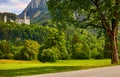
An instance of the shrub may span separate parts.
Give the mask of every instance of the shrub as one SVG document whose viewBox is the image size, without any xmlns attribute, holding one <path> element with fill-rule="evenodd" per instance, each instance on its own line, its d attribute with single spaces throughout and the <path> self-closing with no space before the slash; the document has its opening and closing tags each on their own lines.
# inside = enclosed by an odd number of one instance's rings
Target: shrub
<svg viewBox="0 0 120 77">
<path fill-rule="evenodd" d="M 4 40 L 3 39 L 0 43 L 0 48 L 1 52 L 5 54 L 10 53 L 10 47 L 8 41 Z"/>
<path fill-rule="evenodd" d="M 3 59 L 4 54 L 0 51 L 0 59 Z"/>
<path fill-rule="evenodd" d="M 96 59 L 103 59 L 105 57 L 100 53 L 98 53 L 95 58 Z"/>
<path fill-rule="evenodd" d="M 88 45 L 85 45 L 80 43 L 76 43 L 73 45 L 72 58 L 77 59 L 89 59 L 90 57 L 90 53 Z"/>
<path fill-rule="evenodd" d="M 21 60 L 21 57 L 20 52 L 19 54 L 15 54 L 14 56 L 14 60 Z"/>
<path fill-rule="evenodd" d="M 23 48 L 20 53 L 21 53 L 21 59 L 24 60 L 37 60 L 37 56 L 38 52 L 40 46 L 37 41 L 31 40 L 26 40 Z"/>
<path fill-rule="evenodd" d="M 79 53 L 79 59 L 89 59 L 89 54 L 84 51 L 83 51 Z"/>
<path fill-rule="evenodd" d="M 52 47 L 51 50 L 55 53 L 57 54 L 58 58 L 59 60 L 61 56 L 60 53 L 59 49 L 55 47 Z"/>
<path fill-rule="evenodd" d="M 56 62 L 57 61 L 59 57 L 57 52 L 52 50 L 53 49 L 45 49 L 41 51 L 42 52 L 38 54 L 38 59 L 42 62 Z"/>
<path fill-rule="evenodd" d="M 103 59 L 104 57 L 103 53 L 100 51 L 99 52 L 97 48 L 94 48 L 91 52 L 92 58 L 97 59 Z"/>
<path fill-rule="evenodd" d="M 10 53 L 8 54 L 6 54 L 2 57 L 5 59 L 13 59 L 14 55 Z"/>
</svg>

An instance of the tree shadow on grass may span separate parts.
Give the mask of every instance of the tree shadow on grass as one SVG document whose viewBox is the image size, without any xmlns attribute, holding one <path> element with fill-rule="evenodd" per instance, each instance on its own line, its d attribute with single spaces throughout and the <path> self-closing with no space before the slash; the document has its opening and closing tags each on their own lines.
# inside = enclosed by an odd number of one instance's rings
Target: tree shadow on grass
<svg viewBox="0 0 120 77">
<path fill-rule="evenodd" d="M 94 68 L 94 66 L 89 67 L 77 66 L 50 66 L 46 67 L 39 67 L 31 68 L 17 69 L 1 70 L 0 71 L 0 77 L 13 77 L 20 76 L 33 75 L 38 74 L 51 73 L 60 72 L 69 71 L 78 70 L 90 68 Z"/>
</svg>

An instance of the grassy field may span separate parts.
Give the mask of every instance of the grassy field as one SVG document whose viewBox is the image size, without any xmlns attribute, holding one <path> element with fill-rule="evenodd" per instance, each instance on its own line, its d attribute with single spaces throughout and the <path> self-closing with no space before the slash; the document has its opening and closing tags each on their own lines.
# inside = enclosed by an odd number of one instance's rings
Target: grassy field
<svg viewBox="0 0 120 77">
<path fill-rule="evenodd" d="M 47 73 L 61 72 L 68 71 L 78 70 L 91 68 L 102 67 L 107 66 L 111 66 L 111 61 L 107 59 L 102 59 L 104 60 L 62 60 L 58 61 L 55 63 L 42 63 L 35 61 L 23 61 L 7 60 L 0 60 L 0 77 L 4 77 L 8 76 L 10 77 L 10 76 L 12 77 L 26 75 L 40 74 Z"/>
</svg>

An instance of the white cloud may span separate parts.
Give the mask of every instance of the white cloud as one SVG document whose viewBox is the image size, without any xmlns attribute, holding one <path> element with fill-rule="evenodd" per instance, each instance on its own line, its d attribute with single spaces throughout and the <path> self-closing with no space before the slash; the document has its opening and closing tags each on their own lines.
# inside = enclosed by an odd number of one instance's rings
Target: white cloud
<svg viewBox="0 0 120 77">
<path fill-rule="evenodd" d="M 4 3 L 0 3 L 0 12 L 12 12 L 18 14 L 22 12 L 27 6 L 31 0 L 9 0 L 9 1 Z"/>
<path fill-rule="evenodd" d="M 19 0 L 10 0 L 11 3 L 19 3 L 21 1 Z"/>
</svg>

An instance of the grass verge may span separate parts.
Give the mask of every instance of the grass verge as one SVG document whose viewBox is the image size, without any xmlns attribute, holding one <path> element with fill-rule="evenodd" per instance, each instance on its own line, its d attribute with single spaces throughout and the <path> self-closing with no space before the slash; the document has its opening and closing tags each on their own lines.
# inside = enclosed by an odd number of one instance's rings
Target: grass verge
<svg viewBox="0 0 120 77">
<path fill-rule="evenodd" d="M 42 63 L 34 61 L 35 62 L 27 61 L 23 61 L 7 60 L 0 60 L 0 77 L 14 77 L 18 76 L 33 75 L 38 74 L 51 73 L 60 72 L 71 71 L 85 69 L 91 68 L 102 67 L 107 66 L 111 66 L 111 61 L 108 59 L 104 59 L 102 60 L 61 60 L 55 63 Z"/>
</svg>

